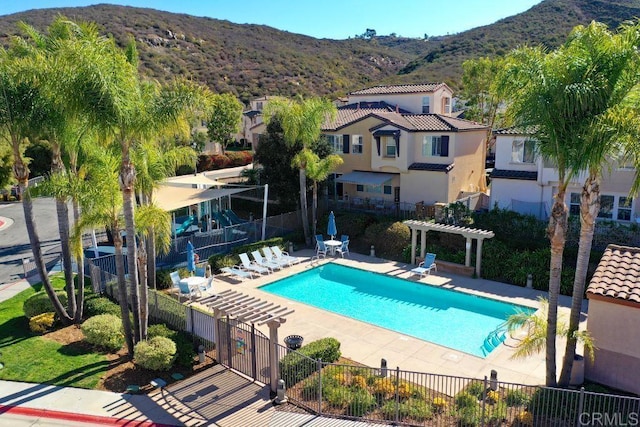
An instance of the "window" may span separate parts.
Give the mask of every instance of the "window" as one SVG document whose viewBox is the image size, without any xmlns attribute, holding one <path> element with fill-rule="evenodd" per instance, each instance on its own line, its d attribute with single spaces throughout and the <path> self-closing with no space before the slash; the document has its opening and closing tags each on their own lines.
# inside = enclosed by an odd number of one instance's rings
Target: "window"
<svg viewBox="0 0 640 427">
<path fill-rule="evenodd" d="M 381 142 L 383 143 L 384 149 L 384 157 L 391 157 L 395 158 L 396 156 L 396 143 L 394 138 L 390 137 L 383 137 Z"/>
<path fill-rule="evenodd" d="M 422 113 L 427 114 L 431 113 L 430 112 L 430 97 L 423 97 L 422 100 Z"/>
<path fill-rule="evenodd" d="M 569 211 L 570 215 L 575 215 L 579 217 L 580 213 L 581 193 L 571 193 L 570 196 L 570 200 Z"/>
<path fill-rule="evenodd" d="M 446 97 L 444 98 L 443 99 L 443 114 L 450 114 L 451 112 L 451 99 L 450 97 Z"/>
<path fill-rule="evenodd" d="M 383 193 L 388 195 L 392 194 L 392 186 L 388 185 L 384 185 Z"/>
<path fill-rule="evenodd" d="M 424 136 L 423 140 L 422 151 L 422 155 L 425 157 L 433 156 L 440 157 L 448 157 L 449 151 L 449 136 Z"/>
<path fill-rule="evenodd" d="M 342 137 L 341 135 L 326 135 L 327 140 L 329 144 L 332 148 L 332 152 L 335 154 L 342 154 L 343 152 Z"/>
<path fill-rule="evenodd" d="M 511 162 L 516 163 L 534 163 L 534 154 L 535 142 L 531 140 L 514 140 L 512 146 L 512 155 Z"/>
<path fill-rule="evenodd" d="M 618 220 L 627 221 L 631 221 L 631 215 L 633 199 L 625 196 L 621 196 L 618 200 L 618 204 L 617 217 Z"/>
<path fill-rule="evenodd" d="M 361 184 L 357 184 L 356 187 L 356 191 L 359 192 L 364 192 L 364 186 Z"/>
<path fill-rule="evenodd" d="M 615 197 L 611 195 L 600 195 L 600 210 L 598 214 L 598 218 L 602 218 L 611 219 L 613 218 L 614 205 Z"/>
<path fill-rule="evenodd" d="M 256 103 L 256 108 L 258 111 L 262 111 L 263 109 L 263 102 L 260 101 Z"/>
<path fill-rule="evenodd" d="M 363 136 L 361 135 L 353 135 L 352 138 L 352 153 L 355 154 L 362 154 L 363 150 Z"/>
</svg>

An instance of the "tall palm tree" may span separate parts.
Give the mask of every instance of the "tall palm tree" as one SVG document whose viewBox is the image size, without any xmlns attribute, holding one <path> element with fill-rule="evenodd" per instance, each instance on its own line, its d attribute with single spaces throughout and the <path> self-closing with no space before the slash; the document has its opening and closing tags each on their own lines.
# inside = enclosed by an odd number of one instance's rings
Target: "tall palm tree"
<svg viewBox="0 0 640 427">
<path fill-rule="evenodd" d="M 334 171 L 337 167 L 343 163 L 343 159 L 338 155 L 332 154 L 322 159 L 310 149 L 305 149 L 294 157 L 293 162 L 294 166 L 298 167 L 302 164 L 305 164 L 307 169 L 307 176 L 313 181 L 312 212 L 313 223 L 312 234 L 316 236 L 317 220 L 317 204 L 318 183 L 326 180 L 329 174 Z"/>
<path fill-rule="evenodd" d="M 309 147 L 320 138 L 322 126 L 327 119 L 333 119 L 336 114 L 336 107 L 330 101 L 318 98 L 301 99 L 294 101 L 283 98 L 276 98 L 268 103 L 263 111 L 266 125 L 270 122 L 272 118 L 277 117 L 282 126 L 285 140 L 291 147 L 301 143 L 301 151 Z M 298 164 L 299 171 L 300 203 L 303 229 L 306 242 L 308 246 L 311 241 L 307 197 L 307 184 L 306 179 L 307 165 L 304 161 Z"/>
</svg>

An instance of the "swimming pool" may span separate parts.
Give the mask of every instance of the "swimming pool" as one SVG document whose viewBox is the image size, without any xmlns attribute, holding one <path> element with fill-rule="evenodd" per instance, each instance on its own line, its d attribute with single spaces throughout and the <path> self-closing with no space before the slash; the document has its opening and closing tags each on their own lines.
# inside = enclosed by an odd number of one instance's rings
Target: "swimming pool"
<svg viewBox="0 0 640 427">
<path fill-rule="evenodd" d="M 264 286 L 260 290 L 284 297 L 431 342 L 484 358 L 504 339 L 504 332 L 495 332 L 509 315 L 519 310 L 533 312 L 531 308 L 458 292 L 332 263 L 328 263 Z"/>
</svg>

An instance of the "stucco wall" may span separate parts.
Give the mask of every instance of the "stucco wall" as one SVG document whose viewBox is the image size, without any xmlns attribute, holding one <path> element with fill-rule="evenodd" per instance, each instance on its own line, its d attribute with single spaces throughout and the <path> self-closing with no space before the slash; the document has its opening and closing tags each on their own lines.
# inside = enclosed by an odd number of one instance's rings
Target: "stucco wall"
<svg viewBox="0 0 640 427">
<path fill-rule="evenodd" d="M 640 394 L 640 307 L 631 307 L 596 299 L 590 297 L 587 329 L 591 334 L 597 348 L 593 364 L 585 362 L 585 378 L 616 388 L 630 392 Z"/>
<path fill-rule="evenodd" d="M 434 92 L 426 93 L 389 94 L 379 95 L 381 94 L 369 95 L 349 95 L 349 103 L 366 102 L 376 102 L 383 101 L 393 106 L 397 106 L 412 113 L 418 114 L 422 114 L 422 98 L 426 96 L 430 96 L 430 113 L 434 113 L 443 114 L 442 107 L 442 99 L 445 95 L 451 98 L 451 105 L 453 108 L 453 97 L 452 92 L 445 88 L 440 88 Z"/>
<path fill-rule="evenodd" d="M 401 180 L 400 201 L 413 204 L 422 201 L 428 205 L 438 202 L 447 202 L 449 183 L 449 175 L 443 172 L 423 171 L 415 171 L 413 170 L 401 175 Z"/>
</svg>

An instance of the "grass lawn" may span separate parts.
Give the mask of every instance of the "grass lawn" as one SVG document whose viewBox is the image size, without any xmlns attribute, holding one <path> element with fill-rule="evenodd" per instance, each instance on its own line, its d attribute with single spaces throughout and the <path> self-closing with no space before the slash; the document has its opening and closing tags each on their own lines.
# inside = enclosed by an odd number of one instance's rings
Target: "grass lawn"
<svg viewBox="0 0 640 427">
<path fill-rule="evenodd" d="M 108 364 L 106 356 L 74 345 L 63 345 L 46 337 L 32 334 L 29 328 L 28 321 L 22 310 L 23 303 L 29 296 L 42 289 L 42 284 L 37 284 L 6 301 L 0 303 L 0 360 L 5 366 L 0 371 L 0 379 L 76 387 L 91 389 L 96 388 L 101 377 L 106 373 Z M 52 276 L 54 287 L 60 289 L 64 288 L 64 279 L 60 276 Z"/>
</svg>

